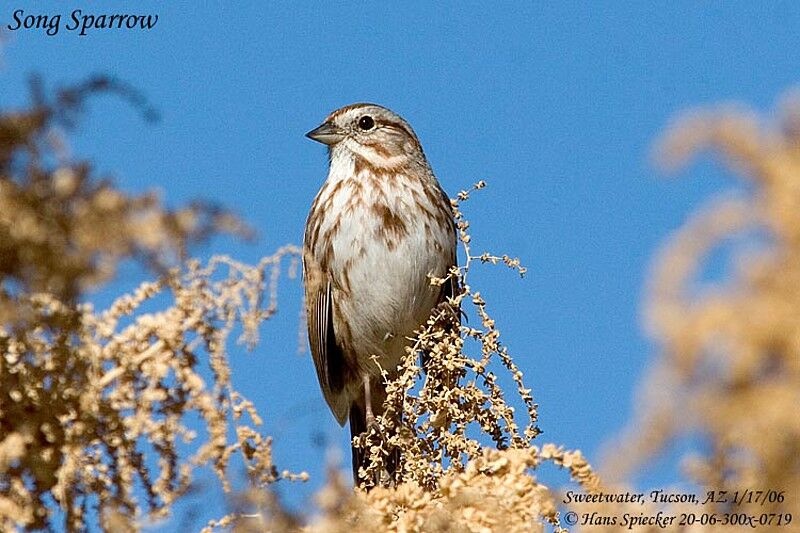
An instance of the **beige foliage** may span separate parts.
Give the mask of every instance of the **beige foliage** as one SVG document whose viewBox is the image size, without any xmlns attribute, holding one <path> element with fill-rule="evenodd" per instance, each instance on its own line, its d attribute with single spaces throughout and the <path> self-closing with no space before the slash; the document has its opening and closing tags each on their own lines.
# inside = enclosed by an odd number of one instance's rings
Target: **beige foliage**
<svg viewBox="0 0 800 533">
<path fill-rule="evenodd" d="M 660 357 L 641 387 L 642 398 L 637 417 L 609 453 L 608 470 L 620 479 L 643 468 L 677 437 L 692 435 L 707 441 L 710 453 L 696 452 L 684 460 L 687 481 L 697 484 L 701 495 L 707 490 L 724 490 L 731 494 L 743 490 L 784 491 L 781 501 L 707 505 L 701 507 L 673 506 L 672 510 L 711 513 L 787 513 L 800 517 L 800 294 L 800 100 L 790 96 L 781 108 L 778 123 L 763 123 L 753 113 L 731 108 L 691 114 L 674 124 L 658 147 L 659 160 L 670 169 L 684 166 L 698 151 L 707 150 L 747 183 L 745 194 L 721 196 L 699 211 L 671 237 L 657 259 L 649 285 L 649 295 L 645 311 L 648 329 L 660 347 Z M 702 284 L 702 273 L 710 254 L 719 248 L 726 252 L 732 273 L 721 282 Z M 691 528 L 700 531 L 740 531 L 742 526 L 713 525 Z M 737 236 L 747 244 L 729 245 Z M 678 524 L 665 530 L 679 531 Z"/>
<path fill-rule="evenodd" d="M 544 462 L 563 468 L 586 494 L 620 490 L 678 435 L 702 435 L 711 445 L 711 453 L 686 458 L 686 479 L 707 490 L 780 489 L 790 496 L 778 504 L 742 507 L 743 511 L 798 513 L 800 438 L 800 229 L 800 112 L 787 103 L 780 125 L 764 127 L 750 114 L 727 111 L 696 114 L 672 128 L 658 151 L 666 165 L 682 164 L 699 149 L 711 149 L 748 180 L 748 194 L 722 198 L 695 216 L 671 238 L 655 265 L 646 309 L 647 327 L 662 350 L 656 366 L 644 384 L 639 414 L 608 454 L 607 469 L 615 483 L 602 483 L 580 452 L 537 442 L 537 407 L 470 273 L 477 264 L 502 264 L 524 275 L 519 259 L 487 253 L 475 254 L 461 205 L 483 181 L 452 201 L 467 263 L 451 272 L 461 290 L 418 331 L 397 380 L 387 384 L 387 412 L 355 443 L 370 452 L 362 477 L 372 482 L 372 490 L 353 490 L 332 467 L 312 513 L 297 517 L 283 508 L 269 485 L 280 478 L 306 479 L 280 470 L 273 462 L 270 438 L 256 430 L 261 421 L 253 405 L 232 387 L 228 354 L 232 341 L 255 345 L 260 324 L 275 312 L 277 281 L 282 272 L 295 273 L 299 249 L 290 245 L 252 266 L 219 256 L 204 264 L 187 257 L 187 245 L 220 230 L 241 233 L 245 230 L 225 211 L 200 203 L 181 210 L 166 210 L 155 194 L 132 196 L 97 178 L 88 164 L 68 157 L 59 138 L 89 93 L 112 90 L 140 102 L 128 88 L 97 78 L 48 100 L 37 97 L 30 109 L 0 115 L 0 499 L 0 530 L 63 527 L 83 530 L 88 505 L 99 505 L 101 528 L 131 531 L 169 514 L 174 503 L 187 492 L 197 468 L 208 464 L 228 490 L 227 467 L 237 453 L 246 466 L 252 486 L 231 514 L 209 524 L 207 530 L 231 528 L 237 531 L 561 531 L 560 497 L 536 477 Z M 155 277 L 101 311 L 84 302 L 86 292 L 111 279 L 121 262 L 132 258 L 150 267 Z M 725 282 L 697 289 L 708 252 L 746 230 L 752 245 L 732 256 L 733 273 Z M 583 508 L 611 514 L 685 510 L 685 505 L 602 504 Z M 383 465 L 398 449 L 402 456 L 396 480 L 385 478 Z M 55 524 L 51 501 L 63 511 L 63 524 Z M 189 416 L 202 421 L 199 433 L 189 430 Z M 616 531 L 622 527 L 588 527 L 592 531 Z"/>
<path fill-rule="evenodd" d="M 427 323 L 415 334 L 415 342 L 402 362 L 398 378 L 387 382 L 386 410 L 366 433 L 355 439 L 356 445 L 368 449 L 368 464 L 361 474 L 370 490 L 349 488 L 335 468 L 330 472 L 328 483 L 318 495 L 319 515 L 303 528 L 301 517 L 287 518 L 287 514 L 267 491 L 251 491 L 245 498 L 257 513 L 236 512 L 208 526 L 235 525 L 235 531 L 424 531 L 429 532 L 468 531 L 480 532 L 561 530 L 556 501 L 550 489 L 538 481 L 535 472 L 545 461 L 567 470 L 571 478 L 588 491 L 596 491 L 601 483 L 581 453 L 546 444 L 539 448 L 532 443 L 537 436 L 537 407 L 506 347 L 500 341 L 500 334 L 481 294 L 471 288 L 469 273 L 476 263 L 502 264 L 522 275 L 526 272 L 517 259 L 485 253 L 474 256 L 461 204 L 486 184 L 480 181 L 471 190 L 463 191 L 452 202 L 466 263 L 449 274 L 457 279 L 461 292 L 435 310 Z M 387 479 L 383 468 L 388 457 L 398 449 L 401 455 L 396 479 Z M 499 382 L 504 379 L 511 384 L 511 392 L 526 409 L 520 421 Z M 470 306 L 480 325 L 459 325 L 458 312 Z M 420 364 L 420 354 L 425 353 L 426 363 Z M 442 284 L 444 279 L 432 279 L 432 283 Z"/>
<path fill-rule="evenodd" d="M 98 507 L 102 527 L 115 530 L 120 523 L 132 526 L 167 515 L 174 501 L 188 490 L 196 466 L 211 465 L 227 488 L 226 467 L 233 454 L 241 454 L 255 486 L 281 477 L 272 462 L 269 438 L 252 429 L 261 422 L 251 404 L 231 387 L 226 345 L 233 329 L 241 325 L 243 342 L 256 343 L 258 325 L 275 311 L 276 282 L 285 257 L 295 271 L 298 249 L 288 246 L 251 267 L 220 256 L 204 266 L 193 260 L 184 261 L 187 245 L 213 232 L 244 230 L 233 217 L 219 209 L 199 204 L 172 212 L 162 206 L 155 195 L 131 196 L 96 178 L 87 162 L 69 160 L 58 141 L 59 133 L 87 95 L 99 91 L 126 92 L 126 88 L 100 78 L 58 94 L 53 102 L 37 99 L 31 109 L 0 116 L 0 391 L 0 530 L 55 527 L 51 497 L 63 514 L 63 526 L 70 530 L 83 530 L 88 506 Z M 142 283 L 133 293 L 117 298 L 108 310 L 96 311 L 81 295 L 110 278 L 121 261 L 136 258 L 160 274 L 157 281 Z M 190 415 L 201 419 L 205 434 L 196 435 L 186 424 Z M 208 383 L 199 370 L 208 364 L 212 378 Z M 194 444 L 192 454 L 178 453 L 185 443 Z"/>
</svg>

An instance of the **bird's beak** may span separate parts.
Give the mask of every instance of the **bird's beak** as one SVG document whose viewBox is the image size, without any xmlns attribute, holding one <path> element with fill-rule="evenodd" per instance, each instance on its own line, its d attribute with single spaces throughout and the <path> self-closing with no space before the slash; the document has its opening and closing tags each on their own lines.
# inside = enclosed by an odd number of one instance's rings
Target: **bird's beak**
<svg viewBox="0 0 800 533">
<path fill-rule="evenodd" d="M 342 140 L 345 136 L 345 132 L 335 125 L 330 122 L 326 122 L 305 134 L 306 136 L 311 139 L 327 145 L 332 145 Z"/>
</svg>

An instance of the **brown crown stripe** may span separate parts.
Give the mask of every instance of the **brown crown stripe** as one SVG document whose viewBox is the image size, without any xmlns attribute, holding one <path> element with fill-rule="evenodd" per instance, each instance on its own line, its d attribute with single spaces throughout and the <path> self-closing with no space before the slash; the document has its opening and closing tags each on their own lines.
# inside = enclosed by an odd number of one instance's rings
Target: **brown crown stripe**
<svg viewBox="0 0 800 533">
<path fill-rule="evenodd" d="M 372 107 L 376 104 L 362 103 L 356 103 L 341 108 L 329 114 L 325 120 L 326 122 L 331 121 L 340 116 L 352 110 L 360 108 Z"/>
</svg>

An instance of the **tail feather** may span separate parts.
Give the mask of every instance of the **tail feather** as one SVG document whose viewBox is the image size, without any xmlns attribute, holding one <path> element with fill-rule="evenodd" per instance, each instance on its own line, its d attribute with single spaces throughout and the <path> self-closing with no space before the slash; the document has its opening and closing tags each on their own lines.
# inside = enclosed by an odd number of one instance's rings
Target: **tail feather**
<svg viewBox="0 0 800 533">
<path fill-rule="evenodd" d="M 396 472 L 400 465 L 400 458 L 401 456 L 399 448 L 393 448 L 390 453 L 386 460 L 386 470 L 388 474 L 388 478 L 391 484 L 396 484 L 398 481 L 396 477 Z"/>
<path fill-rule="evenodd" d="M 352 446 L 352 439 L 366 432 L 366 416 L 364 412 L 356 402 L 350 405 L 349 418 L 351 437 L 352 468 L 354 484 L 358 486 L 362 484 L 359 478 L 359 470 L 364 464 L 366 457 L 366 450 Z"/>
</svg>

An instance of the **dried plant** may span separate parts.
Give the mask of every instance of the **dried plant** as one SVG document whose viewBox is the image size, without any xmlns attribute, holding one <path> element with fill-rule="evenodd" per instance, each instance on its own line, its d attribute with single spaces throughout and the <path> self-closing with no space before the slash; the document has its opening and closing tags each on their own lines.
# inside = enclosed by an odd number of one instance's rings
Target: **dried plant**
<svg viewBox="0 0 800 533">
<path fill-rule="evenodd" d="M 335 477 L 318 496 L 318 503 L 323 515 L 305 530 L 313 532 L 380 531 L 423 531 L 428 532 L 471 531 L 498 531 L 519 532 L 542 531 L 551 527 L 556 531 L 567 531 L 561 528 L 555 500 L 550 490 L 536 479 L 533 473 L 543 462 L 551 462 L 568 469 L 573 479 L 583 484 L 589 490 L 594 490 L 598 481 L 588 464 L 579 452 L 566 451 L 553 445 L 545 445 L 540 449 L 534 446 L 500 450 L 484 446 L 479 454 L 470 458 L 465 467 L 448 469 L 439 477 L 437 489 L 432 490 L 413 482 L 404 482 L 394 487 L 377 487 L 368 492 L 359 490 L 355 495 Z"/>
<path fill-rule="evenodd" d="M 226 468 L 233 453 L 241 453 L 253 483 L 266 484 L 281 476 L 272 463 L 269 439 L 252 429 L 261 422 L 252 405 L 232 388 L 225 346 L 234 327 L 240 324 L 247 344 L 256 342 L 258 325 L 274 313 L 276 284 L 284 258 L 290 258 L 290 273 L 296 267 L 297 249 L 289 245 L 251 267 L 223 257 L 212 259 L 206 267 L 186 258 L 187 246 L 217 231 L 245 232 L 245 228 L 224 210 L 200 204 L 174 211 L 163 208 L 155 195 L 130 196 L 95 178 L 88 162 L 68 160 L 58 132 L 72 124 L 87 95 L 108 90 L 142 103 L 125 85 L 99 77 L 73 89 L 60 91 L 52 102 L 35 89 L 32 108 L 0 115 L 0 393 L 0 530 L 35 529 L 53 527 L 52 500 L 61 508 L 67 530 L 84 530 L 89 507 L 95 509 L 104 529 L 129 528 L 167 514 L 173 502 L 189 488 L 194 467 L 210 463 L 227 489 Z M 155 269 L 159 281 L 141 284 L 132 294 L 118 298 L 107 311 L 96 311 L 81 296 L 111 277 L 121 261 L 135 258 Z M 204 434 L 196 435 L 186 424 L 191 415 L 203 420 Z M 193 454 L 178 453 L 183 442 L 195 443 Z M 203 380 L 201 368 L 209 363 L 212 381 Z M 146 301 L 161 311 L 140 312 Z M 237 437 L 228 441 L 231 428 Z"/>
<path fill-rule="evenodd" d="M 529 415 L 530 423 L 520 433 L 501 400 L 497 410 L 483 411 L 485 391 L 475 394 L 477 364 L 464 355 L 463 338 L 469 337 L 469 326 L 458 331 L 451 309 L 470 300 L 465 296 L 431 318 L 405 362 L 400 380 L 393 385 L 393 418 L 386 417 L 360 444 L 369 448 L 373 474 L 396 446 L 403 450 L 402 477 L 396 485 L 353 493 L 334 475 L 319 496 L 321 514 L 307 531 L 531 531 L 550 521 L 558 531 L 561 527 L 550 492 L 535 480 L 535 469 L 545 458 L 570 469 L 571 477 L 587 492 L 617 494 L 631 489 L 629 476 L 650 466 L 658 452 L 679 436 L 700 436 L 710 452 L 693 454 L 685 460 L 686 479 L 678 480 L 679 492 L 695 492 L 703 502 L 707 491 L 773 491 L 774 498 L 751 499 L 737 504 L 712 502 L 702 504 L 663 502 L 582 504 L 570 506 L 581 513 L 618 518 L 615 524 L 583 526 L 586 531 L 630 531 L 621 517 L 642 517 L 659 513 L 735 513 L 757 517 L 798 516 L 800 482 L 798 406 L 800 402 L 800 317 L 800 187 L 800 106 L 797 99 L 789 99 L 778 127 L 762 126 L 749 114 L 727 110 L 693 115 L 673 127 L 659 146 L 659 156 L 665 165 L 676 166 L 706 147 L 720 153 L 731 168 L 749 179 L 749 189 L 737 198 L 726 195 L 701 211 L 670 239 L 655 265 L 646 312 L 650 330 L 662 348 L 659 362 L 641 386 L 645 396 L 629 429 L 611 448 L 606 466 L 613 483 L 602 483 L 578 452 L 567 452 L 552 445 L 532 446 L 529 436 L 535 436 L 535 407 Z M 727 248 L 735 271 L 719 284 L 704 284 L 702 272 L 710 252 L 744 234 L 745 239 Z M 682 525 L 679 520 L 635 526 L 636 531 L 740 531 L 741 523 L 713 523 Z M 467 436 L 460 408 L 496 439 L 497 450 Z M 436 362 L 427 376 L 415 361 L 422 350 Z M 478 337 L 492 334 L 494 323 L 479 312 L 484 326 Z M 469 284 L 463 281 L 464 295 L 470 294 Z"/>
<path fill-rule="evenodd" d="M 797 410 L 800 405 L 800 186 L 800 100 L 792 96 L 785 101 L 778 125 L 760 123 L 754 114 L 731 108 L 691 114 L 675 123 L 658 146 L 658 161 L 671 170 L 685 165 L 699 151 L 710 150 L 732 171 L 748 181 L 746 190 L 736 195 L 723 195 L 693 216 L 669 241 L 655 263 L 646 308 L 647 327 L 660 346 L 661 357 L 641 386 L 643 394 L 637 417 L 608 454 L 608 469 L 618 480 L 647 466 L 659 451 L 681 436 L 701 438 L 707 453 L 694 452 L 683 460 L 688 482 L 699 486 L 698 493 L 719 489 L 731 495 L 746 490 L 775 491 L 776 497 L 735 505 L 711 502 L 701 507 L 678 505 L 648 507 L 708 513 L 792 514 L 797 518 L 800 506 L 800 418 Z M 731 273 L 715 284 L 703 279 L 710 255 L 718 249 L 725 253 Z M 743 526 L 715 524 L 704 527 L 714 531 L 739 531 Z M 591 528 L 592 531 L 617 531 L 625 528 Z M 682 530 L 676 522 L 665 530 Z"/>
<path fill-rule="evenodd" d="M 387 381 L 386 410 L 366 433 L 354 439 L 355 445 L 367 450 L 368 462 L 360 474 L 372 490 L 354 490 L 345 484 L 336 469 L 331 470 L 327 486 L 316 496 L 321 514 L 303 529 L 303 517 L 289 518 L 268 492 L 252 491 L 246 500 L 259 511 L 248 516 L 238 512 L 211 524 L 208 529 L 233 524 L 236 531 L 434 531 L 542 531 L 547 523 L 561 531 L 556 503 L 550 490 L 536 479 L 535 470 L 545 461 L 567 469 L 571 477 L 588 491 L 595 491 L 601 483 L 581 453 L 546 444 L 540 448 L 532 444 L 538 434 L 536 405 L 507 349 L 500 343 L 498 330 L 480 293 L 471 288 L 469 274 L 475 263 L 503 264 L 524 276 L 525 271 L 518 259 L 486 253 L 474 255 L 461 203 L 486 184 L 482 181 L 451 200 L 465 257 L 464 266 L 450 271 L 461 291 L 434 311 L 427 323 L 417 331 L 396 379 Z M 525 410 L 522 425 L 499 382 L 504 378 L 512 385 Z M 385 463 L 396 452 L 401 453 L 395 479 L 386 479 Z M 459 311 L 470 320 L 480 320 L 480 327 L 460 324 Z M 433 278 L 432 284 L 442 284 L 448 280 Z"/>
<path fill-rule="evenodd" d="M 283 271 L 295 275 L 299 249 L 290 245 L 252 266 L 219 256 L 204 264 L 187 257 L 187 246 L 217 231 L 248 233 L 228 212 L 202 203 L 171 212 L 153 195 L 131 196 L 95 176 L 90 164 L 68 158 L 60 136 L 75 123 L 86 97 L 101 90 L 119 93 L 152 115 L 138 95 L 119 82 L 98 77 L 49 99 L 37 88 L 30 109 L 0 115 L 0 503 L 0 530 L 55 528 L 52 502 L 62 509 L 65 529 L 86 530 L 89 508 L 96 508 L 100 527 L 108 531 L 131 530 L 166 515 L 190 486 L 195 469 L 209 464 L 228 491 L 227 468 L 234 454 L 241 455 L 252 485 L 231 514 L 208 524 L 207 531 L 229 527 L 236 531 L 563 531 L 556 497 L 535 475 L 544 461 L 563 467 L 585 492 L 616 491 L 676 436 L 702 435 L 711 452 L 686 459 L 687 480 L 711 490 L 778 489 L 795 496 L 800 487 L 800 425 L 795 411 L 800 402 L 800 203 L 800 106 L 790 99 L 779 127 L 763 127 L 751 115 L 728 110 L 694 115 L 674 126 L 660 146 L 660 159 L 669 166 L 684 164 L 697 150 L 711 148 L 749 181 L 748 194 L 721 199 L 692 219 L 670 241 L 656 263 L 646 312 L 650 330 L 661 347 L 661 359 L 642 387 L 646 394 L 630 430 L 610 449 L 608 467 L 615 484 L 602 483 L 580 452 L 537 442 L 537 406 L 507 350 L 481 293 L 473 288 L 471 270 L 479 263 L 503 264 L 524 275 L 518 259 L 473 251 L 462 204 L 483 182 L 459 194 L 453 204 L 465 261 L 450 273 L 462 289 L 417 332 L 396 380 L 387 383 L 387 411 L 355 443 L 369 453 L 362 477 L 383 482 L 369 490 L 353 490 L 333 467 L 317 499 L 317 514 L 297 516 L 284 509 L 269 487 L 278 478 L 306 478 L 279 471 L 272 459 L 270 438 L 256 431 L 261 420 L 253 406 L 232 387 L 227 354 L 232 341 L 255 345 L 260 324 L 275 312 L 277 282 Z M 120 263 L 132 259 L 149 266 L 156 277 L 99 312 L 86 302 L 85 293 L 111 279 Z M 749 246 L 728 248 L 735 271 L 724 283 L 703 287 L 702 269 L 711 250 L 745 231 Z M 685 509 L 685 504 L 608 504 L 583 507 L 611 515 Z M 759 512 L 798 513 L 798 499 L 789 497 L 757 507 Z M 399 450 L 401 457 L 396 479 L 381 478 L 384 462 Z M 613 525 L 585 528 L 612 532 L 626 528 Z M 201 420 L 199 431 L 190 430 L 189 417 Z M 714 532 L 737 529 L 715 524 Z"/>
<path fill-rule="evenodd" d="M 70 161 L 63 140 L 63 131 L 73 126 L 88 96 L 108 91 L 124 97 L 141 109 L 145 117 L 152 118 L 154 114 L 134 91 L 122 83 L 106 78 L 93 78 L 82 84 L 58 91 L 53 99 L 47 99 L 39 81 L 32 82 L 33 101 L 29 109 L 8 112 L 0 116 L 0 274 L 5 282 L 0 301 L 19 293 L 48 292 L 67 304 L 74 302 L 87 290 L 109 280 L 122 259 L 135 258 L 162 272 L 186 257 L 187 246 L 221 230 L 246 235 L 249 231 L 230 214 L 214 205 L 199 203 L 174 211 L 164 209 L 155 193 L 138 196 L 125 195 L 105 179 L 99 179 L 87 161 Z M 0 322 L 9 322 L 1 314 Z"/>
<path fill-rule="evenodd" d="M 228 340 L 236 326 L 243 330 L 239 341 L 254 345 L 260 323 L 275 311 L 276 284 L 286 258 L 293 276 L 299 250 L 289 245 L 252 267 L 220 256 L 203 265 L 186 257 L 187 245 L 221 229 L 244 234 L 246 230 L 224 211 L 200 203 L 179 211 L 166 211 L 154 195 L 132 197 L 95 178 L 89 164 L 68 159 L 58 132 L 73 125 L 86 97 L 98 91 L 116 91 L 141 106 L 141 99 L 124 85 L 100 77 L 48 100 L 37 89 L 31 109 L 0 116 L 0 188 L 2 260 L 0 272 L 0 377 L 4 393 L 0 401 L 0 525 L 5 529 L 36 529 L 54 525 L 50 498 L 62 509 L 67 530 L 84 530 L 89 507 L 96 508 L 101 527 L 108 530 L 136 529 L 144 522 L 168 515 L 173 503 L 189 489 L 194 468 L 210 463 L 227 491 L 226 468 L 233 454 L 241 453 L 254 488 L 249 504 L 262 511 L 253 515 L 238 511 L 208 525 L 294 530 L 303 522 L 283 510 L 265 486 L 281 477 L 304 478 L 279 472 L 271 458 L 270 439 L 254 430 L 261 420 L 252 405 L 232 388 L 227 357 Z M 338 497 L 337 509 L 369 509 L 370 520 L 398 528 L 411 521 L 441 524 L 445 515 L 458 512 L 462 523 L 503 524 L 503 512 L 524 509 L 517 521 L 521 529 L 542 519 L 559 523 L 549 492 L 529 472 L 547 459 L 569 468 L 578 479 L 592 479 L 591 471 L 579 453 L 530 445 L 537 433 L 535 404 L 505 348 L 480 293 L 471 290 L 467 277 L 472 262 L 502 262 L 524 274 L 518 260 L 486 254 L 472 256 L 467 224 L 457 206 L 471 194 L 465 190 L 453 204 L 466 257 L 465 266 L 450 273 L 463 289 L 422 328 L 403 365 L 400 379 L 390 384 L 389 411 L 360 444 L 370 449 L 370 470 L 379 470 L 385 453 L 400 447 L 404 457 L 397 485 L 366 493 L 336 492 L 334 482 L 325 491 Z M 82 295 L 111 278 L 120 262 L 133 257 L 152 267 L 159 277 L 116 300 L 106 311 L 95 311 Z M 521 430 L 494 373 L 496 368 L 507 370 L 526 408 L 526 421 Z M 503 506 L 481 512 L 475 495 L 481 482 Z M 470 302 L 482 327 L 460 326 L 454 312 Z M 349 523 L 354 516 L 323 505 L 323 521 Z M 421 517 L 397 512 L 422 493 Z M 204 421 L 199 436 L 186 425 L 190 414 Z M 476 344 L 478 356 L 468 357 L 464 349 L 467 342 Z M 199 368 L 208 361 L 212 378 L 206 383 Z M 184 441 L 195 445 L 193 454 L 179 453 Z M 425 374 L 416 361 L 422 351 L 426 355 Z M 494 445 L 481 444 L 481 433 Z"/>
<path fill-rule="evenodd" d="M 451 272 L 461 290 L 448 302 L 436 309 L 424 327 L 416 333 L 414 342 L 401 364 L 398 378 L 387 383 L 386 412 L 357 444 L 369 451 L 370 465 L 363 474 L 365 480 L 375 479 L 392 450 L 400 450 L 402 455 L 396 478 L 434 489 L 440 476 L 450 468 L 463 469 L 469 459 L 481 456 L 483 446 L 476 437 L 480 434 L 489 435 L 497 448 L 526 448 L 540 431 L 536 426 L 537 412 L 530 391 L 523 386 L 521 373 L 499 341 L 499 333 L 479 292 L 473 292 L 468 282 L 468 274 L 473 261 L 496 262 L 501 259 L 489 254 L 473 257 L 470 246 L 469 225 L 459 208 L 459 202 L 467 199 L 471 191 L 462 191 L 452 205 L 466 259 L 464 266 Z M 508 405 L 490 364 L 496 361 L 510 373 L 525 406 L 527 419 L 524 428 L 520 430 L 515 419 L 513 408 Z M 460 326 L 459 312 L 465 302 L 471 303 L 483 328 Z M 473 339 L 480 349 L 478 357 L 471 357 L 465 349 L 466 339 Z M 506 264 L 524 274 L 525 270 L 516 259 L 504 257 Z M 431 283 L 440 285 L 449 280 L 432 278 Z M 479 182 L 473 189 L 484 188 L 484 182 Z M 468 433 L 470 427 L 476 430 L 472 437 Z M 421 353 L 425 362 L 418 365 Z"/>
</svg>

